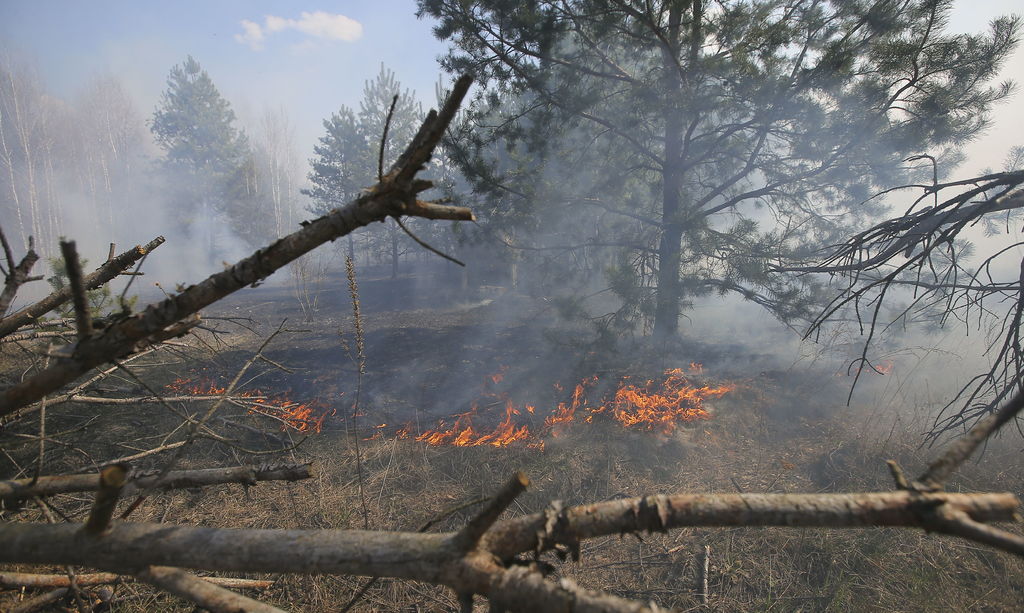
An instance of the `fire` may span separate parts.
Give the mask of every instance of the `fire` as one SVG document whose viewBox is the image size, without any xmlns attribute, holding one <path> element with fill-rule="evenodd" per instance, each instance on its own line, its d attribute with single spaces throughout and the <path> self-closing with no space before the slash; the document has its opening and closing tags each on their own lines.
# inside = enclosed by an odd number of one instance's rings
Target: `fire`
<svg viewBox="0 0 1024 613">
<path fill-rule="evenodd" d="M 592 423 L 599 419 L 610 419 L 627 428 L 671 433 L 682 423 L 710 417 L 703 405 L 705 400 L 718 398 L 733 390 L 733 386 L 694 385 L 681 368 L 664 371 L 660 380 L 650 379 L 639 385 L 632 383 L 628 377 L 621 380 L 614 393 L 606 394 L 600 401 L 592 404 L 588 396 L 593 394 L 599 383 L 598 376 L 587 377 L 575 385 L 569 399 L 560 403 L 541 419 L 534 404 L 527 404 L 520 411 L 507 396 L 490 391 L 484 392 L 485 399 L 502 398 L 504 406 L 504 419 L 491 430 L 483 429 L 476 422 L 480 417 L 478 406 L 487 406 L 478 400 L 469 411 L 438 421 L 437 427 L 417 435 L 411 434 L 411 423 L 396 431 L 395 437 L 401 439 L 409 438 L 434 446 L 450 445 L 467 447 L 487 445 L 501 447 L 525 441 L 528 448 L 544 449 L 546 436 L 557 437 L 566 428 L 575 423 Z M 701 375 L 703 371 L 701 364 L 691 363 L 688 370 L 690 375 Z M 495 385 L 501 381 L 505 369 L 497 377 L 489 376 L 486 380 Z M 565 388 L 555 383 L 555 389 L 560 392 Z"/>
<path fill-rule="evenodd" d="M 603 412 L 609 408 L 615 419 L 627 427 L 637 427 L 648 430 L 658 429 L 666 433 L 672 432 L 680 423 L 708 417 L 708 412 L 702 406 L 705 398 L 718 398 L 732 389 L 727 386 L 714 387 L 705 385 L 700 387 L 691 386 L 680 368 L 664 372 L 665 378 L 659 385 L 650 379 L 642 386 L 627 384 L 617 390 L 612 401 L 594 412 Z"/>
<path fill-rule="evenodd" d="M 250 390 L 234 390 L 230 396 L 237 402 L 241 402 L 250 412 L 268 416 L 281 422 L 283 428 L 291 428 L 299 432 L 320 432 L 326 417 L 335 414 L 333 410 L 316 400 L 304 402 L 297 402 L 290 399 L 286 393 L 270 394 L 258 389 Z M 165 388 L 177 393 L 198 396 L 220 396 L 226 394 L 227 388 L 222 387 L 207 379 L 178 378 Z"/>
</svg>

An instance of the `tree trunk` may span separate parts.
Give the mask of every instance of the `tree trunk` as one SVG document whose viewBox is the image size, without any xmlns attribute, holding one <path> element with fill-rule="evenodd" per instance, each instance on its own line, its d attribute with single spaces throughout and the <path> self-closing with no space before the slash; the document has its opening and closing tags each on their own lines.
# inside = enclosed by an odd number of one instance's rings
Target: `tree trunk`
<svg viewBox="0 0 1024 613">
<path fill-rule="evenodd" d="M 674 2 L 670 10 L 669 17 L 667 48 L 663 48 L 663 62 L 665 86 L 664 118 L 665 122 L 665 140 L 664 163 L 662 173 L 663 189 L 662 200 L 662 234 L 658 251 L 659 261 L 654 328 L 654 335 L 659 338 L 666 339 L 677 335 L 680 314 L 681 290 L 680 276 L 682 227 L 680 216 L 681 157 L 682 151 L 682 118 L 676 106 L 681 88 L 680 77 L 677 65 L 682 8 L 680 2 Z"/>
<path fill-rule="evenodd" d="M 391 241 L 391 278 L 396 279 L 398 275 L 398 261 L 399 257 L 398 240 L 398 232 L 393 227 L 389 231 L 391 235 L 390 237 Z"/>
</svg>

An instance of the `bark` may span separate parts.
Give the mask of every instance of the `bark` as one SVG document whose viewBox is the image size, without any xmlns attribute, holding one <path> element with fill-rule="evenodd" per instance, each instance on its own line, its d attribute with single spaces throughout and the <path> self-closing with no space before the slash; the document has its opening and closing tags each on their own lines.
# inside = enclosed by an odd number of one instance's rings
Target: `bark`
<svg viewBox="0 0 1024 613">
<path fill-rule="evenodd" d="M 27 588 L 36 589 L 70 587 L 70 578 L 66 575 L 58 575 L 11 572 L 0 572 L 0 588 L 7 589 L 14 589 Z M 137 582 L 137 578 L 131 575 L 124 575 L 113 573 L 76 574 L 75 580 L 78 586 L 89 586 L 120 583 L 128 583 Z M 265 589 L 271 587 L 275 581 L 250 579 L 214 577 L 198 577 L 203 580 L 213 584 L 228 588 L 241 589 Z"/>
<path fill-rule="evenodd" d="M 455 534 L 396 533 L 359 530 L 277 530 L 235 529 L 115 522 L 109 531 L 97 538 L 82 531 L 82 524 L 45 524 L 0 522 L 0 563 L 81 565 L 113 571 L 131 570 L 124 567 L 154 565 L 231 572 L 287 572 L 390 576 L 444 584 L 460 589 L 460 573 L 466 571 L 461 539 Z M 893 527 L 918 527 L 941 530 L 941 522 L 931 516 L 938 507 L 962 513 L 975 522 L 1012 521 L 1020 505 L 1016 497 L 1008 493 L 965 494 L 900 492 L 833 494 L 676 494 L 617 500 L 564 509 L 555 504 L 544 512 L 497 523 L 484 536 L 476 550 L 506 561 L 518 554 L 567 545 L 574 547 L 581 540 L 605 535 L 645 531 L 660 531 L 686 526 Z"/>
<path fill-rule="evenodd" d="M 661 495 L 611 501 L 565 509 L 556 504 L 541 513 L 521 517 L 501 523 L 485 536 L 481 546 L 504 560 L 522 552 L 551 549 L 557 544 L 575 546 L 580 540 L 624 532 L 661 531 L 686 526 L 719 526 L 859 527 L 876 526 L 907 527 L 929 527 L 927 515 L 942 504 L 964 512 L 976 521 L 1013 521 L 1019 502 L 1014 495 L 1006 493 L 966 494 L 933 494 L 908 491 L 837 494 L 689 494 Z"/>
<path fill-rule="evenodd" d="M 166 241 L 161 235 L 144 246 L 137 246 L 104 263 L 95 271 L 82 279 L 86 289 L 91 290 L 103 285 L 134 264 L 151 251 Z M 22 326 L 32 323 L 37 319 L 72 299 L 72 289 L 68 286 L 53 293 L 36 303 L 0 320 L 0 337 L 10 334 Z"/>
<path fill-rule="evenodd" d="M 665 151 L 662 172 L 662 212 L 661 219 L 662 231 L 658 252 L 658 268 L 654 328 L 655 337 L 666 339 L 677 335 L 681 309 L 681 242 L 683 233 L 681 199 L 683 131 L 682 117 L 675 104 L 681 89 L 681 79 L 678 66 L 682 9 L 679 2 L 674 2 L 670 7 L 666 46 L 663 50 L 662 56 L 666 95 L 664 118 Z M 693 18 L 699 20 L 700 16 L 698 10 Z"/>
<path fill-rule="evenodd" d="M 113 324 L 103 331 L 79 343 L 72 359 L 64 360 L 9 388 L 0 395 L 0 416 L 11 413 L 72 381 L 105 362 L 130 354 L 139 343 L 234 292 L 259 281 L 320 245 L 345 235 L 358 228 L 391 216 L 409 215 L 429 218 L 471 221 L 475 218 L 469 209 L 434 204 L 417 200 L 417 195 L 434 185 L 429 181 L 415 179 L 415 174 L 421 170 L 455 114 L 471 82 L 469 76 L 458 80 L 453 91 L 439 113 L 431 112 L 410 144 L 385 176 L 359 198 L 316 220 L 306 223 L 302 229 L 275 242 L 234 265 L 131 317 Z"/>
<path fill-rule="evenodd" d="M 149 567 L 137 573 L 138 578 L 163 589 L 173 594 L 191 601 L 203 608 L 216 613 L 286 613 L 280 609 L 235 593 L 177 569 L 164 567 Z"/>
<path fill-rule="evenodd" d="M 292 481 L 306 479 L 315 475 L 311 463 L 298 464 L 270 464 L 220 468 L 172 471 L 159 479 L 159 471 L 134 471 L 130 474 L 124 490 L 125 495 L 136 490 L 159 489 L 180 489 L 230 483 L 254 485 L 258 482 L 279 480 Z M 99 489 L 99 479 L 94 475 L 65 475 L 40 477 L 34 484 L 32 478 L 10 481 L 0 481 L 0 500 L 13 500 L 95 490 Z"/>
</svg>

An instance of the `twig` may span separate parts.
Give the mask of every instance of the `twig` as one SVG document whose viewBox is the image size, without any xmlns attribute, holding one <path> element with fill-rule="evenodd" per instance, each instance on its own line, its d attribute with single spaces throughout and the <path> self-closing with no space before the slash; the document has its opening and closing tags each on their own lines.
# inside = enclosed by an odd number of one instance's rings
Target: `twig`
<svg viewBox="0 0 1024 613">
<path fill-rule="evenodd" d="M 383 175 L 384 157 L 389 129 L 393 116 L 394 111 L 399 98 L 399 94 L 395 94 L 393 98 L 384 123 L 379 149 L 378 164 L 378 171 L 377 176 L 379 181 L 383 181 Z"/>
<path fill-rule="evenodd" d="M 465 267 L 465 264 L 461 261 L 440 251 L 422 240 L 407 228 L 398 217 L 394 217 L 394 219 L 401 229 L 416 242 L 421 246 L 431 252 L 458 265 Z"/>
<path fill-rule="evenodd" d="M 87 290 L 94 289 L 108 282 L 145 255 L 166 241 L 163 237 L 159 236 L 144 246 L 137 246 L 106 262 L 82 280 Z M 47 297 L 0 320 L 0 337 L 8 335 L 22 326 L 28 324 L 65 303 L 73 297 L 70 286 L 65 287 L 52 293 Z"/>
<path fill-rule="evenodd" d="M 70 588 L 59 588 L 54 590 L 30 599 L 25 600 L 7 609 L 7 613 L 33 613 L 63 598 L 68 592 Z"/>
<path fill-rule="evenodd" d="M 918 479 L 921 488 L 927 491 L 938 491 L 943 489 L 947 480 L 960 465 L 969 458 L 981 443 L 1020 413 L 1024 406 L 1024 392 L 1020 392 L 1010 400 L 1001 408 L 980 421 L 965 435 L 957 440 L 934 462 L 927 469 Z"/>
<path fill-rule="evenodd" d="M 135 573 L 138 578 L 194 603 L 215 613 L 286 613 L 280 609 L 230 591 L 176 568 L 152 566 Z"/>
<path fill-rule="evenodd" d="M 709 601 L 709 582 L 710 560 L 710 545 L 704 545 L 704 552 L 701 578 L 702 586 L 701 599 L 703 605 L 708 605 Z"/>
<path fill-rule="evenodd" d="M 86 340 L 92 333 L 92 323 L 80 261 L 78 257 L 75 241 L 65 241 L 61 240 L 60 246 L 72 295 L 72 302 L 74 309 L 79 340 Z"/>
</svg>

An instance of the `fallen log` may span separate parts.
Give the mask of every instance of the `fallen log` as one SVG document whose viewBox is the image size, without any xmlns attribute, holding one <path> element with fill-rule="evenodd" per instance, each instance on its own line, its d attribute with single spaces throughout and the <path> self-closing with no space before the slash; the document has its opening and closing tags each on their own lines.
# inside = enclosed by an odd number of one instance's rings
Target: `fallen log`
<svg viewBox="0 0 1024 613">
<path fill-rule="evenodd" d="M 70 587 L 70 578 L 66 575 L 11 572 L 0 572 L 0 588 L 7 589 L 18 589 L 22 588 L 37 589 L 46 589 Z M 76 574 L 76 583 L 80 586 L 89 586 L 119 583 L 130 583 L 140 581 L 135 576 L 113 573 Z M 225 577 L 198 577 L 203 580 L 222 587 L 236 589 L 266 589 L 273 585 L 274 581 Z"/>
<path fill-rule="evenodd" d="M 161 478 L 160 471 L 132 471 L 124 488 L 125 494 L 138 490 L 157 489 L 179 489 L 229 483 L 238 483 L 252 485 L 260 481 L 272 481 L 276 480 L 293 481 L 310 478 L 315 474 L 311 464 L 278 463 L 272 464 L 217 468 L 171 471 Z M 0 499 L 7 501 L 75 492 L 94 491 L 99 488 L 99 477 L 94 474 L 43 476 L 33 483 L 33 479 L 0 481 Z"/>
</svg>

